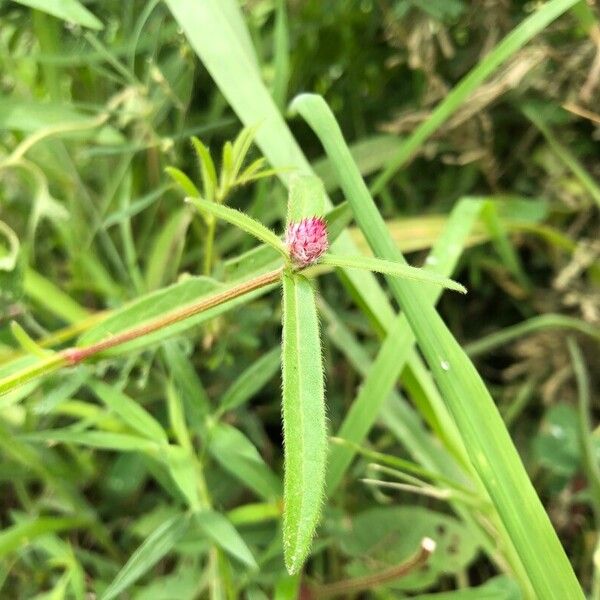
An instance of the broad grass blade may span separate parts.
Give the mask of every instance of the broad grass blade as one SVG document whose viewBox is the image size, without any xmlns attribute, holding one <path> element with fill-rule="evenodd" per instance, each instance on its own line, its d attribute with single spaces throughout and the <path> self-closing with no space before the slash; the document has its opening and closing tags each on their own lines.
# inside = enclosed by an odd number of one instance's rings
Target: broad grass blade
<svg viewBox="0 0 600 600">
<path fill-rule="evenodd" d="M 389 287 L 400 304 L 461 434 L 471 462 L 487 490 L 501 520 L 511 538 L 530 579 L 531 584 L 539 597 L 548 599 L 583 598 L 583 594 L 558 538 L 529 478 L 493 400 L 473 365 L 427 298 L 425 291 L 419 284 L 388 278 Z M 317 134 L 336 169 L 341 186 L 354 212 L 355 217 L 375 255 L 388 260 L 406 261 L 396 246 L 353 160 L 332 112 L 320 96 L 306 94 L 296 98 L 293 104 Z M 559 2 L 565 9 L 569 7 L 569 2 Z"/>
<path fill-rule="evenodd" d="M 103 29 L 103 23 L 81 3 L 77 0 L 13 0 L 20 4 L 42 11 L 70 23 L 74 23 L 92 29 L 99 30 Z"/>
</svg>

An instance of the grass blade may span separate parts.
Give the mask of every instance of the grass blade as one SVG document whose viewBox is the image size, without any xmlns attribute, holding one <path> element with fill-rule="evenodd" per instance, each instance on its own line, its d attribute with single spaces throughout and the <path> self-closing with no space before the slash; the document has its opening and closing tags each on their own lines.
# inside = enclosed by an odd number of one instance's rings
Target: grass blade
<svg viewBox="0 0 600 600">
<path fill-rule="evenodd" d="M 73 517 L 38 517 L 32 520 L 22 522 L 6 528 L 0 534 L 0 558 L 4 558 L 8 554 L 15 551 L 22 546 L 30 543 L 32 539 L 54 533 L 79 527 L 85 523 L 85 519 Z"/>
<path fill-rule="evenodd" d="M 267 501 L 281 496 L 280 482 L 276 475 L 268 467 L 251 441 L 240 430 L 225 424 L 219 424 L 212 430 L 208 450 L 213 457 L 223 468 L 250 488 L 260 497 Z"/>
<path fill-rule="evenodd" d="M 283 280 L 283 412 L 285 459 L 284 494 L 284 556 L 287 569 L 292 574 L 298 572 L 307 556 L 320 514 L 324 491 L 327 444 L 323 373 L 318 320 L 316 309 L 314 290 L 308 280 L 298 274 L 285 274 Z"/>
<path fill-rule="evenodd" d="M 501 520 L 512 540 L 529 577 L 531 584 L 539 597 L 548 599 L 583 598 L 583 594 L 570 564 L 522 463 L 493 400 L 473 365 L 418 285 L 389 278 L 390 288 L 403 309 L 436 381 L 461 434 L 473 465 L 487 490 Z M 304 94 L 296 98 L 292 103 L 317 134 L 336 169 L 343 191 L 353 209 L 355 217 L 375 255 L 386 259 L 406 262 L 394 242 L 354 162 L 331 110 L 320 96 Z M 559 5 L 568 8 L 568 1 Z M 555 1 L 546 6 L 558 6 Z"/>
<path fill-rule="evenodd" d="M 77 0 L 13 0 L 20 4 L 45 12 L 53 16 L 68 22 L 77 24 L 92 29 L 99 30 L 103 29 L 103 23 L 96 17 L 84 6 Z"/>
<path fill-rule="evenodd" d="M 74 444 L 105 450 L 126 452 L 131 451 L 147 452 L 156 456 L 160 451 L 160 446 L 146 438 L 138 437 L 133 435 L 100 431 L 78 431 L 68 428 L 43 430 L 21 435 L 21 439 L 29 441 L 37 441 L 42 442 Z"/>
<path fill-rule="evenodd" d="M 219 409 L 219 414 L 235 409 L 246 402 L 256 394 L 275 375 L 279 368 L 281 360 L 281 350 L 278 345 L 277 347 L 266 353 L 243 372 L 240 375 L 231 385 L 222 396 Z"/>
<path fill-rule="evenodd" d="M 237 531 L 227 518 L 221 514 L 214 511 L 203 511 L 195 516 L 195 522 L 206 536 L 226 552 L 250 568 L 257 568 L 257 564 L 251 552 L 245 542 Z"/>
<path fill-rule="evenodd" d="M 326 196 L 322 181 L 317 176 L 307 175 L 299 175 L 290 179 L 287 219 L 288 224 L 291 222 L 297 222 L 304 218 L 315 216 L 322 216 L 325 208 Z"/>
<path fill-rule="evenodd" d="M 170 552 L 189 527 L 189 518 L 183 515 L 179 515 L 164 522 L 158 527 L 151 534 L 137 549 L 101 596 L 101 600 L 111 600 L 119 596 L 167 554 Z"/>
<path fill-rule="evenodd" d="M 142 436 L 160 444 L 168 444 L 167 436 L 160 423 L 138 404 L 128 396 L 123 393 L 115 387 L 105 384 L 99 380 L 91 381 L 87 384 L 109 409 L 119 416 L 125 424 Z"/>
<path fill-rule="evenodd" d="M 550 329 L 564 329 L 578 332 L 586 335 L 600 342 L 600 328 L 577 318 L 559 314 L 546 314 L 536 316 L 488 335 L 466 345 L 464 350 L 472 357 L 487 353 L 498 347 L 509 343 L 516 339 L 533 333 Z"/>
<path fill-rule="evenodd" d="M 359 445 L 375 423 L 380 410 L 384 410 L 384 403 L 405 366 L 409 362 L 414 336 L 404 315 L 399 315 L 392 321 L 379 321 L 387 335 L 357 395 L 336 435 Z M 459 258 L 458 249 L 463 247 L 481 209 L 481 202 L 469 199 L 463 199 L 454 208 L 449 218 L 447 227 L 437 241 L 427 261 L 440 274 L 450 274 L 455 268 Z M 332 449 L 327 479 L 330 493 L 338 486 L 354 455 L 350 448 L 337 446 Z M 428 288 L 427 297 L 430 304 L 435 304 L 441 295 L 441 288 L 432 286 Z M 365 356 L 354 362 L 366 366 Z M 406 341 L 400 348 L 397 343 L 398 339 Z M 339 331 L 342 324 L 338 324 L 335 331 Z M 451 432 L 448 426 L 447 433 Z"/>
<path fill-rule="evenodd" d="M 592 198 L 598 207 L 600 207 L 600 185 L 598 185 L 577 158 L 555 136 L 550 128 L 537 113 L 533 107 L 526 106 L 522 109 L 525 115 L 539 130 L 552 150 L 560 160 L 574 175 Z"/>
<path fill-rule="evenodd" d="M 336 267 L 363 269 L 407 279 L 433 284 L 464 293 L 466 293 L 466 288 L 460 284 L 450 279 L 429 271 L 404 264 L 365 256 L 347 256 L 326 254 L 320 258 L 320 263 Z"/>
</svg>

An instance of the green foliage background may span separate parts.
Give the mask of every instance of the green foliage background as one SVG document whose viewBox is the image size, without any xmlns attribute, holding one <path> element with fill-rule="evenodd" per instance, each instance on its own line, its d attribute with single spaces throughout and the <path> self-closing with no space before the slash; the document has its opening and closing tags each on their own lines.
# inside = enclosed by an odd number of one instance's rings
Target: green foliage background
<svg viewBox="0 0 600 600">
<path fill-rule="evenodd" d="M 443 294 L 438 310 L 484 378 L 580 582 L 589 597 L 600 598 L 598 551 L 600 500 L 598 405 L 600 320 L 599 171 L 600 28 L 598 6 L 567 1 L 537 36 L 506 46 L 505 61 L 491 69 L 490 52 L 524 20 L 560 2 L 375 0 L 261 0 L 205 2 L 220 18 L 194 30 L 193 1 L 0 1 L 0 382 L 62 347 L 93 342 L 261 273 L 275 256 L 237 228 L 198 218 L 165 169 L 177 168 L 203 191 L 207 175 L 199 170 L 197 135 L 222 170 L 221 147 L 251 121 L 258 137 L 244 165 L 265 156 L 278 173 L 232 190 L 226 201 L 279 233 L 285 224 L 287 191 L 283 184 L 297 166 L 291 141 L 277 135 L 264 100 L 249 84 L 255 71 L 285 117 L 290 99 L 305 91 L 322 95 L 334 114 L 396 244 L 414 266 L 424 264 L 466 285 L 469 295 Z M 407 350 L 407 367 L 395 374 L 405 339 L 384 295 L 364 300 L 374 281 L 324 267 L 316 285 L 323 349 L 329 433 L 354 442 L 332 441 L 329 451 L 328 496 L 304 574 L 288 576 L 282 551 L 281 294 L 273 285 L 199 315 L 184 325 L 129 343 L 91 361 L 26 383 L 0 396 L 0 596 L 8 598 L 232 598 L 411 597 L 447 599 L 531 597 L 530 582 L 472 470 L 459 432 L 420 354 Z M 304 120 L 288 118 L 288 126 L 336 205 L 346 199 L 335 169 Z M 400 577 L 388 572 L 414 555 L 423 537 L 435 539 L 438 548 L 425 564 Z M 342 226 L 361 252 L 370 253 L 363 234 L 346 216 Z M 459 80 L 488 68 L 472 93 L 460 93 Z M 441 115 L 455 89 L 453 111 Z"/>
</svg>

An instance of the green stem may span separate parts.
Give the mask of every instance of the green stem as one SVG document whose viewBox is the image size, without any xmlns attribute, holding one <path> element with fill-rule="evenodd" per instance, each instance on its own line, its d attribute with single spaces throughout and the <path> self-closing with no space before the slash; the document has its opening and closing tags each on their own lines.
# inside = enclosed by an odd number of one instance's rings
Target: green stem
<svg viewBox="0 0 600 600">
<path fill-rule="evenodd" d="M 213 258 L 214 246 L 214 241 L 216 226 L 216 219 L 212 215 L 208 224 L 207 231 L 207 236 L 205 242 L 203 271 L 205 275 L 209 276 L 211 274 Z"/>
<path fill-rule="evenodd" d="M 276 282 L 281 278 L 283 271 L 282 267 L 275 270 L 265 273 L 222 292 L 170 312 L 165 315 L 132 328 L 88 346 L 68 348 L 48 358 L 0 380 L 0 395 L 35 378 L 51 373 L 65 366 L 73 366 L 95 355 L 114 347 L 144 336 L 189 318 L 197 314 L 236 298 Z"/>
</svg>

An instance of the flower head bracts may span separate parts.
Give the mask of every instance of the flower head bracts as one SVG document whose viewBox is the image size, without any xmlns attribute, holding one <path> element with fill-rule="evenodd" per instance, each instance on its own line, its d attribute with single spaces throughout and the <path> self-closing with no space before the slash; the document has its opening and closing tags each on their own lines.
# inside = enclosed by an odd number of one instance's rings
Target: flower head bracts
<svg viewBox="0 0 600 600">
<path fill-rule="evenodd" d="M 292 222 L 288 225 L 285 237 L 285 243 L 292 261 L 296 265 L 300 267 L 305 267 L 317 261 L 319 257 L 325 253 L 328 249 L 329 245 L 327 234 L 327 229 L 325 220 L 319 217 L 305 218 L 298 222 Z"/>
</svg>

